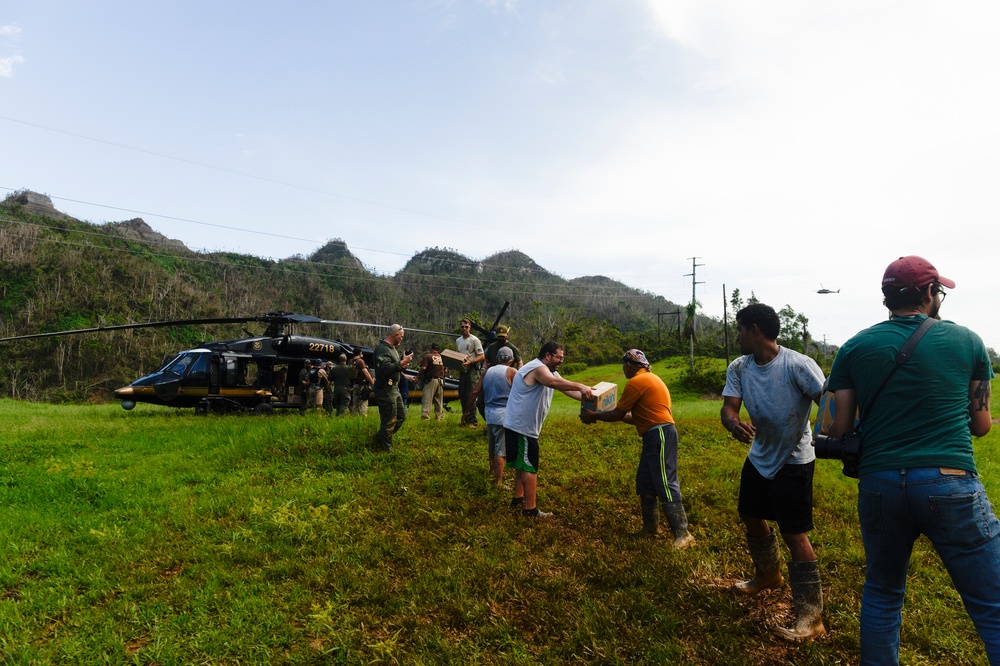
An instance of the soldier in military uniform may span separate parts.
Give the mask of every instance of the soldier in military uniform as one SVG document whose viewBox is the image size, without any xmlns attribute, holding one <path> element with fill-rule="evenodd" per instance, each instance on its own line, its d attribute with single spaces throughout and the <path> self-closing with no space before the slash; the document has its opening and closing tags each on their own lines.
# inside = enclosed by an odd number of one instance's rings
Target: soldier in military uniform
<svg viewBox="0 0 1000 666">
<path fill-rule="evenodd" d="M 374 349 L 374 365 L 376 376 L 374 391 L 380 415 L 380 428 L 373 438 L 373 444 L 378 450 L 391 451 L 393 434 L 401 428 L 406 416 L 406 407 L 399 391 L 399 384 L 401 380 L 401 371 L 409 365 L 412 359 L 412 353 L 400 357 L 398 349 L 405 335 L 404 329 L 398 323 L 389 327 L 389 334 Z"/>
<path fill-rule="evenodd" d="M 351 384 L 355 377 L 355 371 L 353 367 L 347 364 L 346 354 L 340 354 L 337 364 L 332 366 L 328 373 L 332 383 L 332 400 L 331 411 L 334 406 L 338 416 L 348 415 L 351 396 Z"/>
</svg>

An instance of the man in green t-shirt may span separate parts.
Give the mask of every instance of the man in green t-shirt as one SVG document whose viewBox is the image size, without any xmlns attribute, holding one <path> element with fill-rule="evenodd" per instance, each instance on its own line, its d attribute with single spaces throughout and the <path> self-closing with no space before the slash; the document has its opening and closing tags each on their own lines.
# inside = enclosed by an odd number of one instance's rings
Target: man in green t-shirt
<svg viewBox="0 0 1000 666">
<path fill-rule="evenodd" d="M 890 263 L 883 276 L 882 293 L 891 317 L 855 335 L 838 350 L 829 379 L 829 389 L 834 392 L 834 421 L 829 434 L 837 438 L 855 429 L 855 413 L 860 405 L 861 448 L 858 511 L 866 558 L 866 578 L 862 594 L 860 628 L 861 663 L 898 663 L 900 626 L 911 550 L 918 535 L 925 534 L 943 561 L 985 645 L 990 662 L 1000 665 L 1000 524 L 993 512 L 973 461 L 972 436 L 984 436 L 991 428 L 990 383 L 993 373 L 985 346 L 977 334 L 950 321 L 939 321 L 925 332 L 905 364 L 898 365 L 894 355 L 927 317 L 937 319 L 946 291 L 956 286 L 924 258 L 911 255 Z"/>
</svg>

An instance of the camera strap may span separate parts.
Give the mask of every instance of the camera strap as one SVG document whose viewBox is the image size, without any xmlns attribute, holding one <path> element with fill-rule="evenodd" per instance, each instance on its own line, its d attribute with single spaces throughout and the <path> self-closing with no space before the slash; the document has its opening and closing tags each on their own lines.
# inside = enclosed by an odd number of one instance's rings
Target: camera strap
<svg viewBox="0 0 1000 666">
<path fill-rule="evenodd" d="M 863 426 L 865 418 L 873 407 L 880 393 L 897 369 L 906 363 L 911 359 L 914 350 L 922 338 L 930 328 L 938 322 L 938 320 L 928 316 L 921 323 L 910 335 L 905 343 L 895 354 L 895 364 L 880 385 L 869 402 L 866 409 L 859 414 L 859 418 Z"/>
</svg>

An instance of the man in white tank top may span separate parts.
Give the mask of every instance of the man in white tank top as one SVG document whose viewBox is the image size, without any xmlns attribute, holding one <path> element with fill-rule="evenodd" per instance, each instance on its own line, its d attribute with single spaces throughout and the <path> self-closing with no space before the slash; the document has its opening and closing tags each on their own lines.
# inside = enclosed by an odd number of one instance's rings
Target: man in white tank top
<svg viewBox="0 0 1000 666">
<path fill-rule="evenodd" d="M 537 358 L 525 364 L 516 374 L 513 381 L 504 417 L 505 441 L 508 459 L 513 458 L 516 472 L 514 498 L 511 504 L 512 508 L 521 507 L 523 515 L 531 517 L 549 517 L 552 513 L 540 511 L 536 505 L 536 493 L 539 452 L 538 439 L 542 425 L 550 407 L 555 389 L 576 400 L 593 398 L 592 387 L 562 379 L 556 371 L 565 358 L 564 348 L 551 340 L 543 345 Z"/>
</svg>

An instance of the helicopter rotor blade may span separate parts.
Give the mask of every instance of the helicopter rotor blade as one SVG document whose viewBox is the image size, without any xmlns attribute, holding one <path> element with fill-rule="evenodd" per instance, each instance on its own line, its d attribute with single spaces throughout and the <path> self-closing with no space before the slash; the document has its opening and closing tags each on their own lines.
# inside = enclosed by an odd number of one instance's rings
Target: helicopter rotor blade
<svg viewBox="0 0 1000 666">
<path fill-rule="evenodd" d="M 271 324 L 321 324 L 344 325 L 387 329 L 390 326 L 363 322 L 352 322 L 322 319 L 314 316 L 285 312 L 271 312 L 264 315 L 173 320 L 104 326 L 43 333 L 30 334 L 0 338 L 1 342 L 100 332 L 190 325 L 191 326 L 217 324 L 243 324 L 251 322 L 259 322 Z M 440 335 L 451 337 L 453 333 L 412 328 L 407 328 L 408 331 Z"/>
<path fill-rule="evenodd" d="M 490 328 L 486 328 L 474 321 L 470 321 L 471 327 L 479 333 L 485 336 L 489 339 L 495 339 L 495 332 L 499 323 L 509 306 L 509 301 L 505 301 L 505 302 L 495 320 Z"/>
<path fill-rule="evenodd" d="M 245 323 L 258 320 L 258 317 L 233 317 L 231 318 L 216 318 L 177 320 L 116 325 L 43 333 L 30 334 L 0 338 L 0 342 L 78 334 L 122 330 L 176 326 L 235 323 Z"/>
<path fill-rule="evenodd" d="M 391 327 L 388 325 L 360 322 L 355 322 L 320 319 L 316 323 L 335 325 L 341 325 L 387 329 Z M 451 337 L 456 334 L 452 333 L 414 328 L 403 326 L 404 330 L 410 332 L 416 332 L 440 335 Z"/>
<path fill-rule="evenodd" d="M 506 300 L 495 320 L 493 324 L 490 328 L 490 330 L 494 331 L 498 328 L 499 323 L 509 307 L 510 303 Z"/>
</svg>

